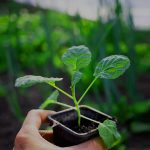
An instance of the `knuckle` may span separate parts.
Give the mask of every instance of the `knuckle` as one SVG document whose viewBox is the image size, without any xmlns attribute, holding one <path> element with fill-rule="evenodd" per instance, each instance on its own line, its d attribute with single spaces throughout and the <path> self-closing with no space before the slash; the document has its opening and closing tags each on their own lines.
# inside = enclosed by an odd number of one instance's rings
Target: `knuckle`
<svg viewBox="0 0 150 150">
<path fill-rule="evenodd" d="M 20 147 L 25 147 L 28 137 L 27 134 L 23 132 L 19 132 L 16 136 L 15 141 L 15 146 Z"/>
<path fill-rule="evenodd" d="M 29 115 L 34 114 L 39 114 L 43 111 L 41 110 L 37 109 L 33 109 L 28 112 Z"/>
<path fill-rule="evenodd" d="M 35 109 L 33 109 L 29 111 L 28 114 L 34 114 L 38 111 Z"/>
<path fill-rule="evenodd" d="M 36 115 L 41 116 L 45 113 L 54 114 L 57 112 L 53 111 L 45 110 L 39 109 L 33 109 L 29 111 L 27 115 L 32 116 Z"/>
<path fill-rule="evenodd" d="M 39 115 L 40 115 L 40 114 L 39 110 L 34 109 L 30 110 L 27 114 L 27 116 L 33 117 Z"/>
</svg>

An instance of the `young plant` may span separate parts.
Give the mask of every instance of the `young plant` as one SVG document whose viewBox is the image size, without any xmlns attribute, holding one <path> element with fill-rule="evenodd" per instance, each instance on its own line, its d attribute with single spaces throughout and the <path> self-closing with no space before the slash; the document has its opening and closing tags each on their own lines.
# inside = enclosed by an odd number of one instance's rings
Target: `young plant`
<svg viewBox="0 0 150 150">
<path fill-rule="evenodd" d="M 28 87 L 33 85 L 37 83 L 45 83 L 51 86 L 56 89 L 43 103 L 43 104 L 39 107 L 43 109 L 45 108 L 49 105 L 51 104 L 55 104 L 60 105 L 66 107 L 72 107 L 72 106 L 57 101 L 58 95 L 59 97 L 59 91 L 71 99 L 73 100 L 78 117 L 78 126 L 80 126 L 81 118 L 82 117 L 97 123 L 99 124 L 98 131 L 99 129 L 99 133 L 107 147 L 110 148 L 116 144 L 116 142 L 120 137 L 120 135 L 117 130 L 116 124 L 114 121 L 110 120 L 106 120 L 102 123 L 91 119 L 86 117 L 86 116 L 81 115 L 79 106 L 84 97 L 92 86 L 99 78 L 104 79 L 115 79 L 122 75 L 128 68 L 130 65 L 130 61 L 126 56 L 120 55 L 112 55 L 103 59 L 99 62 L 98 63 L 96 67 L 93 75 L 94 77 L 93 79 L 85 91 L 79 99 L 80 100 L 77 100 L 76 95 L 76 85 L 80 80 L 83 74 L 81 70 L 88 66 L 91 60 L 91 53 L 87 47 L 83 46 L 73 46 L 65 53 L 64 53 L 62 57 L 62 61 L 68 68 L 71 73 L 71 94 L 68 93 L 58 87 L 55 83 L 56 81 L 60 81 L 63 79 L 61 78 L 47 78 L 39 76 L 28 75 L 17 79 L 15 85 L 17 87 Z"/>
</svg>

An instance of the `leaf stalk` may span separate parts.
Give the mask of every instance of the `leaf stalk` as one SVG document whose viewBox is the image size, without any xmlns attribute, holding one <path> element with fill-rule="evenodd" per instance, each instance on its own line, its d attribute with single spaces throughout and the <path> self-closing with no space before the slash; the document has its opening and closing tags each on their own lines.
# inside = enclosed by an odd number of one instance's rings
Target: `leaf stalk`
<svg viewBox="0 0 150 150">
<path fill-rule="evenodd" d="M 51 100 L 48 100 L 44 102 L 40 107 L 40 109 L 44 109 L 45 108 L 49 105 L 51 104 L 55 104 L 65 107 L 70 108 L 74 108 L 71 106 L 60 102 L 56 102 Z"/>
<path fill-rule="evenodd" d="M 83 94 L 80 98 L 78 102 L 78 106 L 86 94 L 95 82 L 97 79 L 97 77 L 95 77 L 93 81 L 91 83 Z"/>
<path fill-rule="evenodd" d="M 48 84 L 50 85 L 65 95 L 71 99 L 73 99 L 73 97 L 69 94 L 55 85 L 50 83 Z"/>
</svg>

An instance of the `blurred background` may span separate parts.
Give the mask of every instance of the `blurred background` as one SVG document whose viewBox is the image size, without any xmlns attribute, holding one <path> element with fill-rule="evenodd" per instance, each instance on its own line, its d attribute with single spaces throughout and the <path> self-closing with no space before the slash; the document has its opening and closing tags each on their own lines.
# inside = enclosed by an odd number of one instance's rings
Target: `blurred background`
<svg viewBox="0 0 150 150">
<path fill-rule="evenodd" d="M 120 54 L 127 55 L 131 60 L 131 67 L 122 77 L 116 80 L 99 80 L 92 88 L 83 103 L 109 114 L 118 118 L 119 126 L 122 137 L 122 141 L 118 146 L 113 149 L 118 150 L 150 150 L 150 145 L 149 141 L 150 133 L 150 15 L 149 11 L 150 5 L 150 1 L 146 0 L 84 0 L 80 1 L 66 0 L 15 0 L 17 1 L 0 0 L 0 149 L 5 150 L 10 150 L 13 146 L 15 136 L 21 126 L 23 119 L 29 110 L 37 108 L 49 95 L 54 90 L 46 85 L 40 85 L 26 89 L 18 89 L 14 87 L 15 79 L 26 74 L 31 74 L 52 77 L 64 77 L 63 82 L 57 85 L 69 92 L 70 81 L 68 74 L 60 59 L 62 54 L 70 47 L 74 45 L 86 45 L 92 51 L 92 62 L 89 67 L 84 70 L 86 74 L 81 81 L 81 86 L 77 86 L 79 97 L 93 78 L 93 73 L 95 65 L 101 58 L 113 54 Z M 60 94 L 60 100 L 67 102 L 69 99 Z M 60 107 L 50 107 L 50 109 L 60 110 Z"/>
</svg>

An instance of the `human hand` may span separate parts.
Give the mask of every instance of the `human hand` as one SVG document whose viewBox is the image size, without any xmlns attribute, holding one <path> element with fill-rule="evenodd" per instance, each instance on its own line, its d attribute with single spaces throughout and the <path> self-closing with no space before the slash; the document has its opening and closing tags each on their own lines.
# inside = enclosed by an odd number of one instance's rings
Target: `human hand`
<svg viewBox="0 0 150 150">
<path fill-rule="evenodd" d="M 22 126 L 22 127 L 18 133 L 15 140 L 14 150 L 82 150 L 105 150 L 104 146 L 102 142 L 99 138 L 93 139 L 81 144 L 69 147 L 63 147 L 65 148 L 59 147 L 45 140 L 46 137 L 52 137 L 52 133 L 48 133 L 43 135 L 42 132 L 40 135 L 39 129 L 42 123 L 44 123 L 48 115 L 53 114 L 54 114 L 54 112 L 45 110 L 31 110 L 28 114 Z"/>
</svg>

